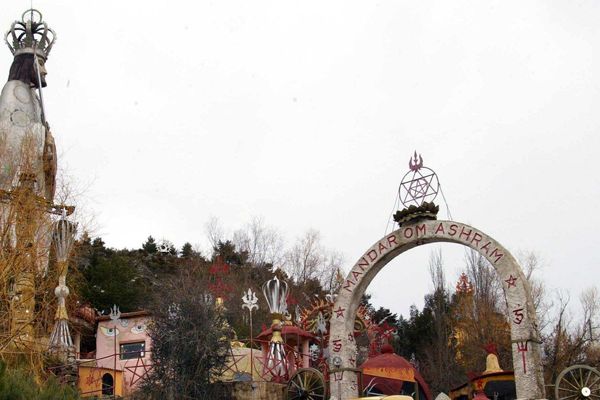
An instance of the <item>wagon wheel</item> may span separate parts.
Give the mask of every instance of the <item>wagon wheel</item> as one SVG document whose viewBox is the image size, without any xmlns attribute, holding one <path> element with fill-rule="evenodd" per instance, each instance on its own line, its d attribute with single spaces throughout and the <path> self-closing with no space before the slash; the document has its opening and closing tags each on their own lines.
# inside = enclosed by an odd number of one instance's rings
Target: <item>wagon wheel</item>
<svg viewBox="0 0 600 400">
<path fill-rule="evenodd" d="M 326 396 L 326 389 L 323 375 L 317 370 L 313 368 L 301 368 L 294 373 L 288 382 L 286 390 L 288 400 L 325 400 Z"/>
<path fill-rule="evenodd" d="M 573 365 L 563 370 L 559 375 L 555 383 L 555 400 L 600 400 L 600 372 L 594 368 L 586 365 Z"/>
</svg>

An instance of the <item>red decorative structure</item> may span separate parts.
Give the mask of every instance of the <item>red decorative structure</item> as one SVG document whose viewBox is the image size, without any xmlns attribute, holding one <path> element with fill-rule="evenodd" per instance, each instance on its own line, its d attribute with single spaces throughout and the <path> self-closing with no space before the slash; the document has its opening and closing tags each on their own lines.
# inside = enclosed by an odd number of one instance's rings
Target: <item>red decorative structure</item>
<svg viewBox="0 0 600 400">
<path fill-rule="evenodd" d="M 209 269 L 210 281 L 208 285 L 208 289 L 211 293 L 211 294 L 217 298 L 225 298 L 231 296 L 233 290 L 232 286 L 224 282 L 223 277 L 229 276 L 229 265 L 223 261 L 219 255 Z"/>
<path fill-rule="evenodd" d="M 369 357 L 373 357 L 379 355 L 383 350 L 387 346 L 389 346 L 389 341 L 392 336 L 397 333 L 397 329 L 385 321 L 377 325 L 373 324 L 368 331 L 368 335 L 370 340 L 369 351 Z"/>
<path fill-rule="evenodd" d="M 468 294 L 472 293 L 473 289 L 473 286 L 466 274 L 463 272 L 460 276 L 458 281 L 456 285 L 456 291 L 457 293 Z"/>
<path fill-rule="evenodd" d="M 273 376 L 273 380 L 283 382 L 287 381 L 294 373 L 298 368 L 308 368 L 310 363 L 309 350 L 309 342 L 316 339 L 314 335 L 296 326 L 284 324 L 279 332 L 275 327 L 275 335 L 280 335 L 283 341 L 285 352 L 284 360 L 278 360 L 270 358 L 270 347 L 274 332 L 273 328 L 267 329 L 260 333 L 256 338 L 261 344 L 264 362 L 263 363 L 266 374 Z M 281 367 L 285 368 L 285 374 L 280 374 Z"/>
<path fill-rule="evenodd" d="M 399 190 L 399 195 L 401 203 L 406 207 L 413 205 L 419 207 L 425 202 L 432 202 L 437 196 L 439 189 L 439 182 L 436 173 L 432 170 L 423 166 L 423 159 L 421 155 L 417 155 L 415 150 L 414 157 L 409 159 L 409 167 L 410 171 L 406 173 L 401 182 Z"/>
</svg>

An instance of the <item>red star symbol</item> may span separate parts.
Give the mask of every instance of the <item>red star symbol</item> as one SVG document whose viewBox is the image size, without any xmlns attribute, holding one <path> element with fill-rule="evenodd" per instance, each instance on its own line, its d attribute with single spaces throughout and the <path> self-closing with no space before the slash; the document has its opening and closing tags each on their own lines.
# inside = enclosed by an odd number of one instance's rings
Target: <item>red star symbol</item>
<svg viewBox="0 0 600 400">
<path fill-rule="evenodd" d="M 339 317 L 343 318 L 344 314 L 343 316 L 345 310 L 344 308 L 338 307 L 338 309 L 334 311 L 336 314 L 336 318 L 341 318 Z"/>
<path fill-rule="evenodd" d="M 508 288 L 513 287 L 516 287 L 516 284 L 517 278 L 512 276 L 512 273 L 509 278 L 506 280 L 505 281 L 508 285 L 507 289 Z"/>
<path fill-rule="evenodd" d="M 130 384 L 133 385 L 142 379 L 145 379 L 152 368 L 151 363 L 145 362 L 142 357 L 138 357 L 134 366 L 125 366 L 125 369 L 133 374 Z"/>
</svg>

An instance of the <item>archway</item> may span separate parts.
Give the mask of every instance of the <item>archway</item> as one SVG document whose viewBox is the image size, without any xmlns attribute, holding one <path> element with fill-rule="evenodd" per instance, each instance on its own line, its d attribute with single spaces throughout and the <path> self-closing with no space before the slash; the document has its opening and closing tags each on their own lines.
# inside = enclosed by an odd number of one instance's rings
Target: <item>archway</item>
<svg viewBox="0 0 600 400">
<path fill-rule="evenodd" d="M 508 306 L 507 310 L 511 328 L 512 355 L 517 395 L 518 399 L 541 399 L 545 397 L 539 339 L 534 308 L 529 285 L 520 267 L 515 259 L 508 251 L 492 238 L 477 229 L 458 222 L 430 220 L 406 225 L 382 238 L 369 248 L 353 267 L 344 282 L 334 305 L 333 313 L 330 323 L 330 388 L 332 400 L 346 400 L 357 396 L 356 349 L 352 333 L 354 317 L 362 296 L 372 280 L 387 263 L 400 254 L 419 245 L 437 242 L 449 242 L 461 244 L 472 248 L 484 256 L 495 269 L 502 281 L 503 290 Z"/>
</svg>

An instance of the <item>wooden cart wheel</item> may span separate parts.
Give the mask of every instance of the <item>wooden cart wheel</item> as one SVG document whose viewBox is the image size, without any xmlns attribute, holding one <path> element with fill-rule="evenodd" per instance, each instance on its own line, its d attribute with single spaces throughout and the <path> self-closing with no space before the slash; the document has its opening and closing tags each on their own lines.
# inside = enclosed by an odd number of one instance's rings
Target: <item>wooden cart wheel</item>
<svg viewBox="0 0 600 400">
<path fill-rule="evenodd" d="M 594 368 L 586 365 L 573 365 L 563 370 L 556 379 L 555 386 L 555 400 L 600 400 L 600 372 Z"/>
<path fill-rule="evenodd" d="M 292 375 L 287 385 L 287 400 L 325 400 L 326 396 L 326 389 L 323 375 L 317 370 L 313 368 L 301 368 Z"/>
</svg>

